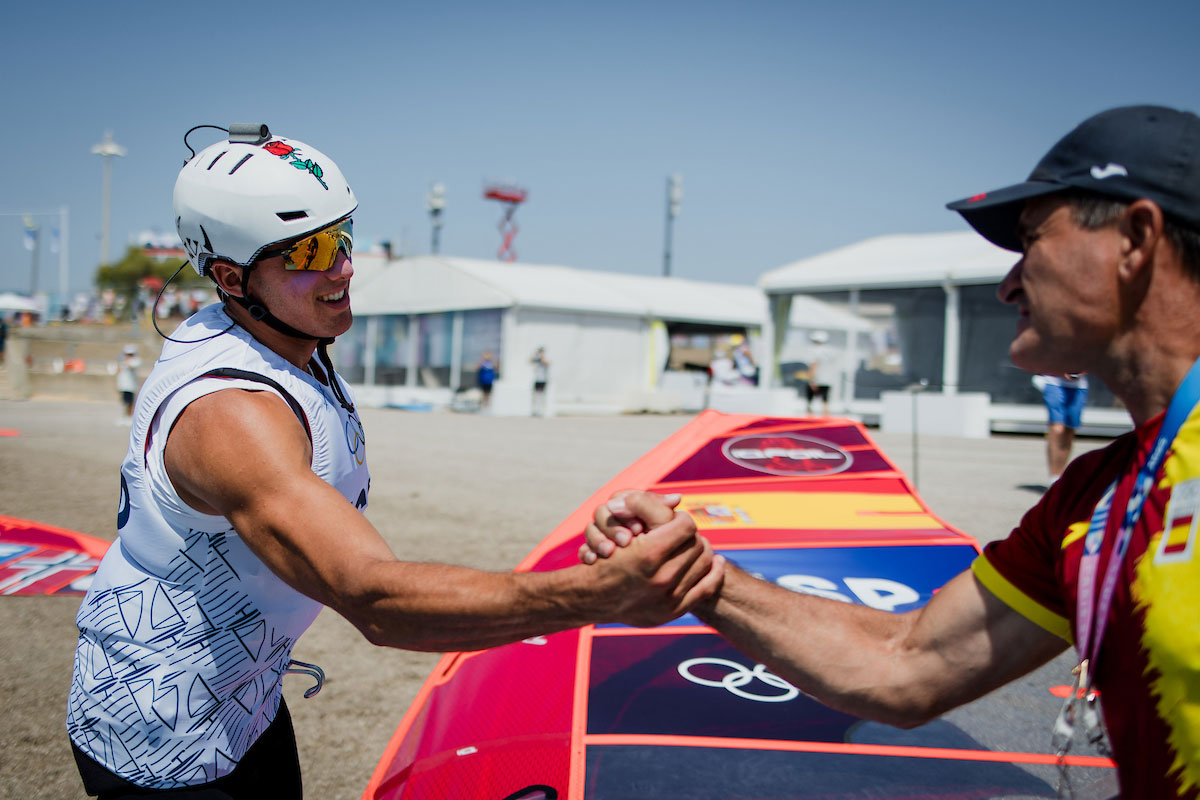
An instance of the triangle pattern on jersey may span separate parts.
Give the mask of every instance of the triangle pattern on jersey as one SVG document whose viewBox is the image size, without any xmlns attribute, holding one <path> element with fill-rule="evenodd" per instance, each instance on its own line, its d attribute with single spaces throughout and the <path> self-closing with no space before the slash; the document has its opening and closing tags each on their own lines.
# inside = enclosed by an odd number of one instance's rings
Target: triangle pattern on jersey
<svg viewBox="0 0 1200 800">
<path fill-rule="evenodd" d="M 217 704 L 218 700 L 198 674 L 191 684 L 188 695 L 188 711 L 190 716 L 194 718 L 206 716 Z"/>
<path fill-rule="evenodd" d="M 235 636 L 252 659 L 257 662 L 266 638 L 266 627 L 265 620 L 260 620 L 246 631 L 232 630 Z"/>
<path fill-rule="evenodd" d="M 232 696 L 236 703 L 248 714 L 252 714 L 255 708 L 259 705 L 262 696 L 262 692 L 259 686 L 259 679 L 255 678 L 248 681 L 234 691 Z"/>
<path fill-rule="evenodd" d="M 109 731 L 109 740 L 113 745 L 113 750 L 111 755 L 113 767 L 113 771 L 119 773 L 126 770 L 130 767 L 135 765 L 135 759 L 125 744 L 117 734 L 110 726 Z"/>
<path fill-rule="evenodd" d="M 195 532 L 196 535 L 189 541 L 185 541 L 185 546 L 178 552 L 198 570 L 203 570 L 205 565 L 208 560 L 208 540 L 207 535 L 202 532 Z"/>
<path fill-rule="evenodd" d="M 90 639 L 82 636 L 77 640 L 76 655 L 76 662 L 79 674 L 84 675 L 94 675 L 92 664 L 92 651 L 93 645 Z"/>
<path fill-rule="evenodd" d="M 154 696 L 154 688 L 153 681 L 148 679 L 125 681 L 125 685 L 130 694 L 137 709 L 144 723 L 149 724 L 153 716 L 151 716 Z"/>
<path fill-rule="evenodd" d="M 143 611 L 143 589 L 126 588 L 115 592 L 121 618 L 131 638 L 136 638 L 138 629 L 140 625 Z"/>
<path fill-rule="evenodd" d="M 152 708 L 156 716 L 169 728 L 174 731 L 176 726 L 179 708 L 179 688 L 174 685 L 166 685 L 156 696 Z"/>
<path fill-rule="evenodd" d="M 89 641 L 87 645 L 88 653 L 88 660 L 91 664 L 92 676 L 96 681 L 112 680 L 115 676 L 110 662 L 102 644 L 98 642 L 93 642 Z"/>
<path fill-rule="evenodd" d="M 155 587 L 150 616 L 151 626 L 154 630 L 160 630 L 171 627 L 183 626 L 186 622 L 172 601 L 160 582 Z"/>
</svg>

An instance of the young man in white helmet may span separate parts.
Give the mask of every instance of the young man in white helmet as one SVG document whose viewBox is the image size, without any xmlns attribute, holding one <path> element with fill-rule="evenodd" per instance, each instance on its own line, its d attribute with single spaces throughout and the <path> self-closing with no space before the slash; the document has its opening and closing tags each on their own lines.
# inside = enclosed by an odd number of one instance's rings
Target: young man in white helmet
<svg viewBox="0 0 1200 800">
<path fill-rule="evenodd" d="M 705 541 L 691 534 L 647 537 L 646 544 L 601 572 L 582 567 L 546 573 L 491 573 L 446 565 L 401 563 L 362 514 L 369 488 L 363 430 L 348 388 L 335 373 L 324 348 L 349 328 L 353 193 L 333 161 L 303 142 L 270 136 L 265 126 L 236 126 L 226 140 L 197 153 L 182 168 L 174 190 L 177 226 L 195 270 L 215 281 L 224 302 L 202 309 L 174 331 L 139 395 L 127 457 L 122 465 L 117 543 L 108 551 L 77 617 L 80 634 L 69 701 L 68 729 L 86 790 L 105 799 L 152 794 L 193 798 L 300 797 L 301 785 L 294 739 L 280 684 L 286 671 L 306 672 L 321 680 L 320 669 L 289 659 L 293 646 L 324 604 L 340 612 L 376 644 L 429 651 L 475 650 L 598 621 L 655 624 L 672 619 L 715 590 L 722 574 Z"/>
</svg>

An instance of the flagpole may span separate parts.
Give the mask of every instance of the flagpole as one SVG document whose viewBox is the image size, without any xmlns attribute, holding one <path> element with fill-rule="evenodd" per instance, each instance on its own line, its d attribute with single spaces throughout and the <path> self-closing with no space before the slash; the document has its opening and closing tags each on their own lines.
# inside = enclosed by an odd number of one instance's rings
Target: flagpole
<svg viewBox="0 0 1200 800">
<path fill-rule="evenodd" d="M 69 306 L 68 286 L 69 282 L 68 272 L 69 226 L 69 207 L 65 205 L 60 208 L 60 226 L 59 247 L 60 291 L 63 296 L 63 304 Z"/>
<path fill-rule="evenodd" d="M 38 258 L 40 246 L 40 228 L 33 216 L 28 214 L 23 217 L 23 222 L 25 230 L 24 237 L 25 248 L 31 252 L 30 297 L 36 296 L 37 291 L 38 265 Z"/>
</svg>

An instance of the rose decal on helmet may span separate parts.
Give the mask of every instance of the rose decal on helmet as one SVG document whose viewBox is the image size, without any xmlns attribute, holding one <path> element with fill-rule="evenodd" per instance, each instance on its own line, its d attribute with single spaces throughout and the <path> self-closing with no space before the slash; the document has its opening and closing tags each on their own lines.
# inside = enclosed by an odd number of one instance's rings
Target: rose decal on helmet
<svg viewBox="0 0 1200 800">
<path fill-rule="evenodd" d="M 267 144 L 262 147 L 272 154 L 286 160 L 290 157 L 290 164 L 297 169 L 304 170 L 310 173 L 327 191 L 329 187 L 323 179 L 323 170 L 318 164 L 310 159 L 300 159 L 301 153 L 291 146 L 278 139 Z"/>
</svg>

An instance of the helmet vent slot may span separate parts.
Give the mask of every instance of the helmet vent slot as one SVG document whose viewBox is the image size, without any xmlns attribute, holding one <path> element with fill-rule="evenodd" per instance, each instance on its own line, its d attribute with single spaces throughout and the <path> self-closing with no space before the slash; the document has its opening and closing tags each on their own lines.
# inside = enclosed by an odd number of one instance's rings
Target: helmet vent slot
<svg viewBox="0 0 1200 800">
<path fill-rule="evenodd" d="M 253 152 L 244 156 L 229 172 L 230 175 L 234 174 L 241 166 L 253 156 Z"/>
<path fill-rule="evenodd" d="M 228 151 L 223 151 L 217 155 L 212 161 L 207 168 L 207 170 L 211 170 L 212 168 Z"/>
<path fill-rule="evenodd" d="M 308 212 L 301 210 L 296 211 L 278 212 L 277 215 L 280 220 L 287 222 L 308 218 Z"/>
</svg>

